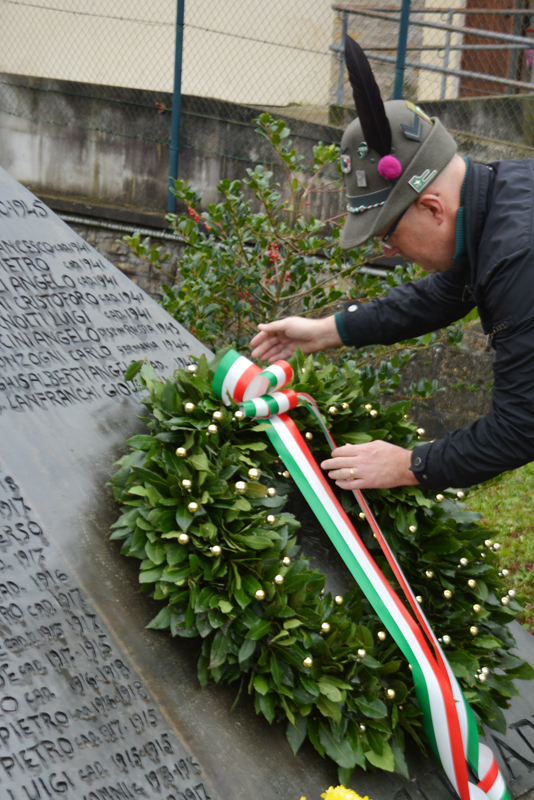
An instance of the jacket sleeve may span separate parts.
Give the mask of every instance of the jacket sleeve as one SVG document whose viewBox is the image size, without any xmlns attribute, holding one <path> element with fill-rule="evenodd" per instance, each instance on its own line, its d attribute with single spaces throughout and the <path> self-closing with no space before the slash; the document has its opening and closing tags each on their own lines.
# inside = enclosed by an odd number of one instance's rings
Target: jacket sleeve
<svg viewBox="0 0 534 800">
<path fill-rule="evenodd" d="M 471 425 L 448 433 L 440 440 L 417 447 L 412 454 L 412 470 L 420 483 L 430 488 L 467 487 L 534 460 L 534 310 L 532 304 L 534 289 L 534 278 L 532 266 L 532 250 L 526 253 L 504 260 L 492 269 L 484 295 L 484 312 L 488 314 L 496 351 L 492 400 L 489 412 Z"/>
<path fill-rule="evenodd" d="M 384 297 L 375 299 L 366 304 L 350 303 L 345 311 L 336 314 L 336 326 L 343 343 L 350 346 L 360 347 L 372 344 L 390 344 L 427 333 L 448 325 L 464 316 L 474 307 L 475 303 L 462 299 L 467 279 L 465 265 L 460 264 L 443 273 L 428 276 L 418 281 L 405 283 L 393 289 Z"/>
</svg>

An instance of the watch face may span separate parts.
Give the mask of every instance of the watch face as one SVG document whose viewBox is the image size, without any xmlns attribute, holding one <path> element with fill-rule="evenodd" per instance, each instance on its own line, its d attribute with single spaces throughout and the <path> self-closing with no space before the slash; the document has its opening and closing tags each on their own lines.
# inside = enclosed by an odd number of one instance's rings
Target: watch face
<svg viewBox="0 0 534 800">
<path fill-rule="evenodd" d="M 341 169 L 344 174 L 347 174 L 351 172 L 351 159 L 349 155 L 341 155 L 340 158 L 341 165 Z"/>
<path fill-rule="evenodd" d="M 362 142 L 358 147 L 357 151 L 359 159 L 364 159 L 368 152 L 368 146 L 366 142 Z"/>
</svg>

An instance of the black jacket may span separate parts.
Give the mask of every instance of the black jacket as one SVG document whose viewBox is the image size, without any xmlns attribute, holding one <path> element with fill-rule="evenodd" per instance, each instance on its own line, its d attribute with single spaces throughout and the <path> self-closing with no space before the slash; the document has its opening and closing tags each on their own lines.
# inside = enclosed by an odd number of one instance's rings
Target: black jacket
<svg viewBox="0 0 534 800">
<path fill-rule="evenodd" d="M 488 414 L 469 426 L 451 432 L 439 440 L 419 446 L 413 451 L 411 468 L 421 484 L 434 489 L 469 486 L 534 460 L 534 252 L 533 229 L 534 201 L 534 158 L 520 161 L 503 161 L 484 166 L 470 162 L 465 188 L 465 228 L 467 260 L 446 272 L 428 276 L 419 281 L 404 284 L 390 291 L 387 296 L 362 305 L 352 304 L 338 317 L 338 329 L 345 343 L 360 347 L 371 344 L 388 344 L 433 331 L 463 317 L 477 305 L 484 333 L 491 334 L 496 353 L 491 405 Z"/>
</svg>

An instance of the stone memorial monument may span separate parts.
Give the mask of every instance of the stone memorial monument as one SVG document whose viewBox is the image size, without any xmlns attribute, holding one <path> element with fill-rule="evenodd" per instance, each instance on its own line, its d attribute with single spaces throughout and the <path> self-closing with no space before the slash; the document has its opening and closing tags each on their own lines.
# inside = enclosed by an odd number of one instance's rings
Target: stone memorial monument
<svg viewBox="0 0 534 800">
<path fill-rule="evenodd" d="M 0 800 L 133 800 L 139 798 L 170 800 L 298 800 L 302 796 L 316 800 L 328 785 L 336 783 L 336 767 L 305 746 L 295 758 L 286 743 L 283 729 L 256 716 L 247 700 L 231 711 L 236 694 L 232 687 L 198 687 L 193 642 L 144 628 L 157 610 L 154 602 L 139 592 L 137 567 L 122 557 L 107 533 L 117 513 L 106 484 L 128 437 L 141 430 L 138 401 L 122 378 L 129 361 L 145 356 L 163 376 L 207 350 L 130 281 L 71 230 L 24 187 L 0 169 Z M 521 698 L 511 701 L 508 735 L 487 734 L 514 799 L 534 797 L 534 690 L 526 683 Z M 455 796 L 438 768 L 415 752 L 408 754 L 411 781 L 392 774 L 355 772 L 351 785 L 374 800 L 445 800 Z M 344 586 L 346 571 L 319 532 L 306 543 L 333 586 Z M 515 624 L 520 655 L 534 664 L 534 647 L 531 637 Z"/>
</svg>

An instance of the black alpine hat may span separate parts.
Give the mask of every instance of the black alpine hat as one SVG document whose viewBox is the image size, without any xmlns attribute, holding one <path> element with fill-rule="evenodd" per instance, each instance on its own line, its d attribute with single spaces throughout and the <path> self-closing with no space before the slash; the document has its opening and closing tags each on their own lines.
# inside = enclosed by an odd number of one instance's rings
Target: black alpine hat
<svg viewBox="0 0 534 800">
<path fill-rule="evenodd" d="M 346 36 L 345 59 L 353 92 L 358 116 L 345 130 L 341 143 L 341 167 L 345 180 L 347 217 L 341 236 L 341 246 L 345 249 L 358 246 L 388 226 L 417 199 L 419 195 L 449 163 L 457 149 L 455 141 L 436 117 L 430 118 L 417 106 L 405 100 L 382 101 L 379 89 L 368 61 L 362 49 L 354 40 Z"/>
</svg>

